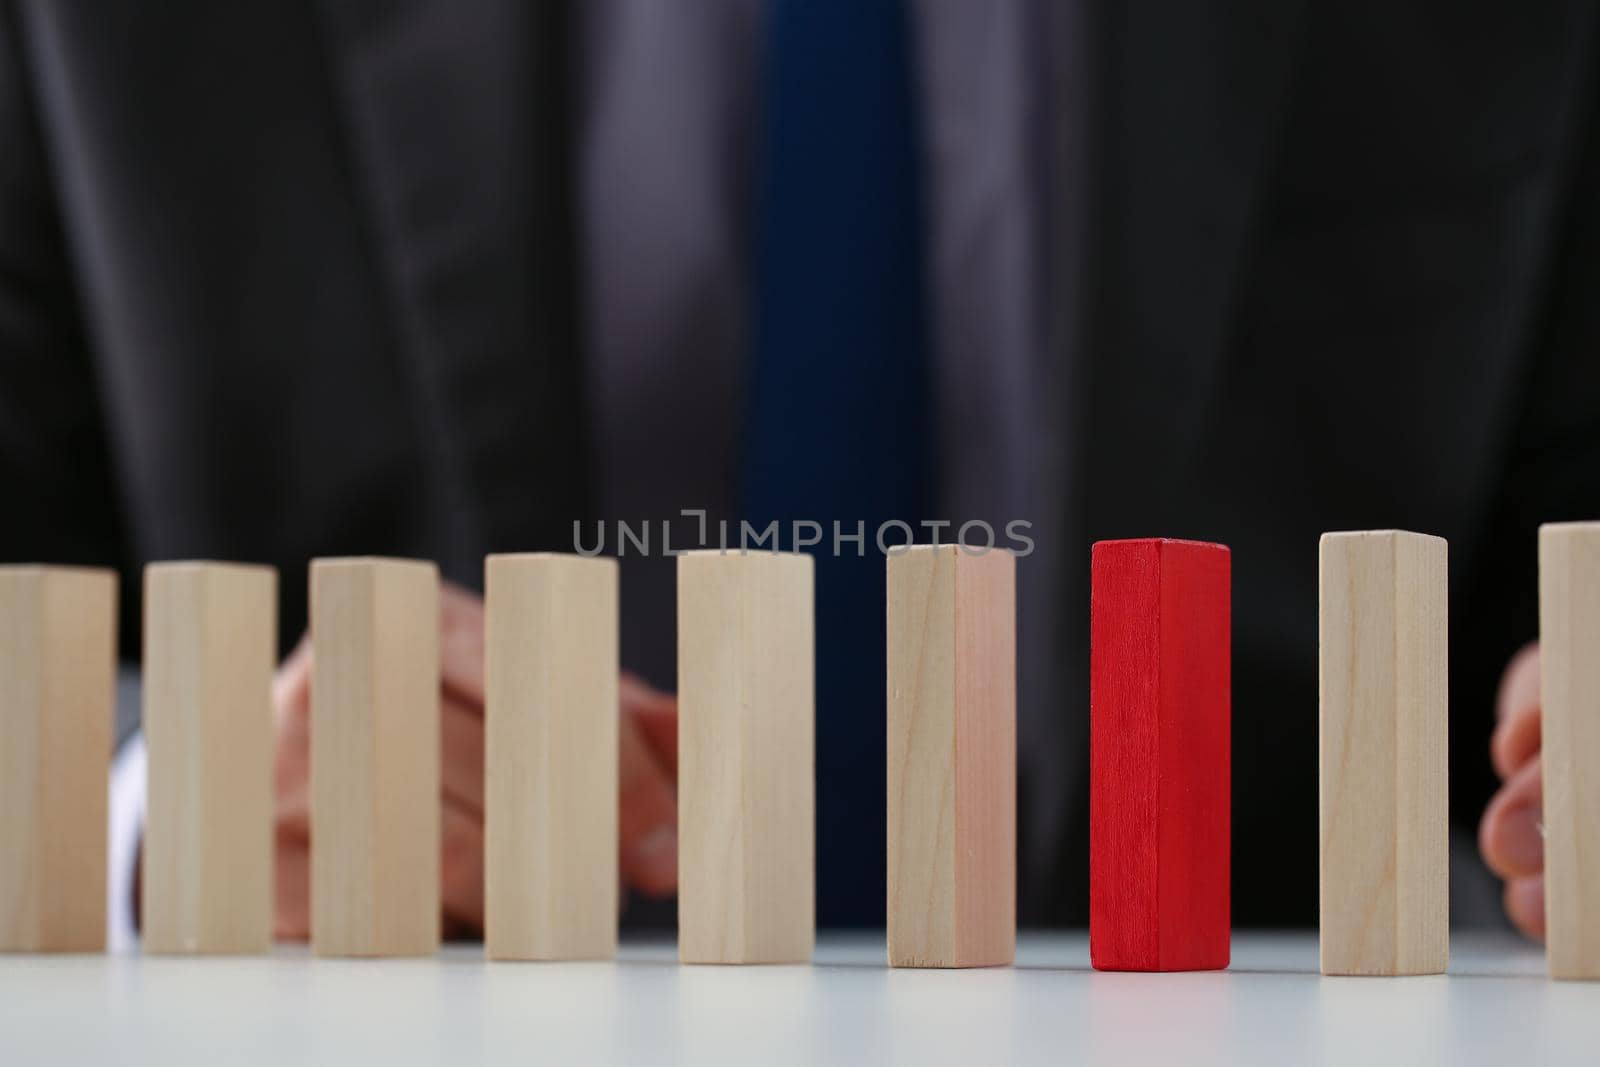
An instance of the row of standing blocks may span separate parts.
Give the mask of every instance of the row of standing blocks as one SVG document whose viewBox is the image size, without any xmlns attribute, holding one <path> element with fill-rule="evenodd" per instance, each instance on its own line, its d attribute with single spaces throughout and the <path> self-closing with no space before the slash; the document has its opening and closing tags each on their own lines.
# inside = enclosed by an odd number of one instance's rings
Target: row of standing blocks
<svg viewBox="0 0 1600 1067">
<path fill-rule="evenodd" d="M 1157 539 L 1096 543 L 1091 556 L 1091 956 L 1101 970 L 1188 970 L 1229 964 L 1231 554 L 1221 545 Z M 1320 845 L 1322 970 L 1336 975 L 1442 972 L 1448 954 L 1446 543 L 1403 531 L 1325 534 L 1321 551 Z M 808 961 L 814 942 L 813 568 L 807 555 L 709 551 L 678 558 L 680 956 L 686 963 Z M 618 574 L 613 560 L 529 553 L 486 559 L 485 946 L 493 959 L 574 959 L 614 954 L 618 911 Z M 888 952 L 894 966 L 1006 965 L 1014 957 L 1016 888 L 1015 561 L 1009 553 L 917 546 L 887 560 Z M 319 955 L 427 955 L 439 945 L 440 760 L 438 574 L 432 563 L 382 559 L 326 559 L 312 563 L 312 943 Z M 165 562 L 146 568 L 143 683 L 149 790 L 142 865 L 142 933 L 146 952 L 264 952 L 272 932 L 272 677 L 276 637 L 277 573 L 265 566 Z M 0 951 L 100 950 L 104 940 L 106 789 L 115 658 L 116 576 L 107 570 L 0 567 Z M 1549 964 L 1555 977 L 1600 977 L 1600 523 L 1545 526 L 1540 539 Z"/>
</svg>

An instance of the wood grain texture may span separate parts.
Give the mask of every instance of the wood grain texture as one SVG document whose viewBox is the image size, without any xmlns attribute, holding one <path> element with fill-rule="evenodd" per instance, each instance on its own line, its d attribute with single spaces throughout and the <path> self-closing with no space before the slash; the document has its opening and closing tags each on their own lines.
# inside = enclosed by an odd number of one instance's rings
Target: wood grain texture
<svg viewBox="0 0 1600 1067">
<path fill-rule="evenodd" d="M 1324 974 L 1393 975 L 1441 973 L 1448 964 L 1447 543 L 1440 538 L 1399 530 L 1324 534 L 1320 548 L 1320 829 L 1321 967 Z"/>
<path fill-rule="evenodd" d="M 107 793 L 111 752 L 116 652 L 117 577 L 112 571 L 50 566 L 0 566 L 0 952 L 83 952 L 104 950 L 106 933 Z"/>
<path fill-rule="evenodd" d="M 1016 929 L 1016 733 L 1015 558 L 1004 550 L 976 556 L 952 545 L 913 547 L 887 557 L 888 955 L 891 966 L 968 967 L 1010 964 L 1014 960 Z"/>
<path fill-rule="evenodd" d="M 1540 531 L 1540 610 L 1543 800 L 1548 967 L 1553 979 L 1600 979 L 1600 523 L 1545 524 Z"/>
<path fill-rule="evenodd" d="M 312 941 L 315 953 L 326 956 L 398 956 L 431 954 L 440 939 L 440 711 L 438 574 L 434 563 L 379 559 L 319 559 L 311 567 L 312 634 L 314 649 L 312 692 Z"/>
<path fill-rule="evenodd" d="M 486 951 L 495 959 L 605 959 L 616 954 L 618 919 L 618 569 L 615 560 L 551 554 L 493 555 L 486 560 Z"/>
<path fill-rule="evenodd" d="M 1091 649 L 1091 960 L 1095 969 L 1157 971 L 1218 969 L 1228 966 L 1230 950 L 1231 555 L 1224 545 L 1167 539 L 1096 542 L 1092 550 Z"/>
<path fill-rule="evenodd" d="M 142 945 L 152 953 L 258 953 L 270 948 L 273 920 L 273 725 L 271 686 L 276 654 L 277 573 L 272 567 L 217 563 L 155 563 L 145 569 L 143 691 L 143 726 L 147 749 L 147 811 L 141 867 Z"/>
<path fill-rule="evenodd" d="M 724 554 L 714 551 L 686 553 L 678 558 L 679 724 L 679 952 L 684 963 L 775 963 L 809 961 L 815 940 L 814 813 L 814 653 L 813 562 L 809 555 L 758 552 Z"/>
</svg>

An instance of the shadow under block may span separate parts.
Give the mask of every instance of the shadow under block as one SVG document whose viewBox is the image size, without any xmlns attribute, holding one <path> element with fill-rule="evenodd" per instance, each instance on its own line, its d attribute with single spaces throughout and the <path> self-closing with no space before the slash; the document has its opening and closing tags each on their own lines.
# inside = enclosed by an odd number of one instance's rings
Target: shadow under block
<svg viewBox="0 0 1600 1067">
<path fill-rule="evenodd" d="M 967 967 L 1005 965 L 1014 960 L 1016 929 L 1016 596 L 1014 556 L 1002 549 L 975 556 L 950 545 L 913 547 L 887 557 L 887 813 L 888 957 L 892 967 Z"/>
<path fill-rule="evenodd" d="M 611 958 L 617 949 L 618 911 L 618 568 L 615 560 L 566 555 L 491 555 L 486 562 L 486 951 L 491 959 L 557 959 Z"/>
<path fill-rule="evenodd" d="M 1442 973 L 1448 964 L 1447 661 L 1447 543 L 1441 538 L 1401 531 L 1325 533 L 1320 544 L 1320 936 L 1322 973 L 1342 975 L 1401 975 Z"/>
<path fill-rule="evenodd" d="M 1563 979 L 1600 979 L 1600 523 L 1547 524 L 1540 529 L 1540 613 L 1543 791 L 1547 949 L 1550 976 Z"/>
<path fill-rule="evenodd" d="M 312 633 L 314 648 L 312 692 L 312 945 L 322 956 L 400 956 L 433 954 L 440 939 L 440 707 L 438 574 L 433 563 L 382 559 L 319 559 L 311 567 Z"/>
<path fill-rule="evenodd" d="M 678 557 L 679 725 L 679 952 L 686 963 L 773 963 L 809 961 L 814 946 L 814 653 L 813 562 L 810 555 L 772 552 L 724 553 L 713 550 Z"/>
<path fill-rule="evenodd" d="M 1092 550 L 1091 641 L 1091 804 L 1090 941 L 1092 965 L 1099 970 L 1167 971 L 1224 969 L 1230 961 L 1230 904 L 1231 552 L 1223 545 L 1167 539 L 1096 542 Z"/>
<path fill-rule="evenodd" d="M 150 564 L 144 574 L 143 729 L 147 747 L 147 811 L 140 866 L 143 949 L 155 953 L 262 953 L 270 948 L 273 919 L 273 721 L 271 687 L 276 654 L 277 574 L 272 567 L 203 562 Z"/>
<path fill-rule="evenodd" d="M 112 571 L 50 566 L 0 566 L 0 952 L 101 951 L 105 948 L 108 772 L 113 742 L 117 577 Z"/>
</svg>

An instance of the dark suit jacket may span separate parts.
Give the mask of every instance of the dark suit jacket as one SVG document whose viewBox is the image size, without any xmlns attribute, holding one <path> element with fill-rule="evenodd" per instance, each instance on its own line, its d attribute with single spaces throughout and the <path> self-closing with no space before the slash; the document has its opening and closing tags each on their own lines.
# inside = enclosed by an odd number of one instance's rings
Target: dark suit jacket
<svg viewBox="0 0 1600 1067">
<path fill-rule="evenodd" d="M 569 547 L 572 519 L 589 517 L 570 194 L 568 27 L 560 4 L 485 0 L 0 0 L 0 558 L 114 562 L 132 579 L 143 560 L 200 556 L 269 561 L 283 569 L 285 640 L 303 627 L 305 562 L 316 555 L 377 551 L 437 558 L 447 576 L 475 585 L 486 550 Z M 1168 532 L 1231 543 L 1235 578 L 1235 910 L 1240 922 L 1307 922 L 1316 901 L 1316 542 L 1324 529 L 1398 526 L 1442 534 L 1452 542 L 1453 815 L 1470 824 L 1492 785 L 1485 753 L 1493 686 L 1507 655 L 1534 634 L 1534 526 L 1600 513 L 1600 121 L 1596 111 L 1596 6 L 1575 0 L 1529 3 L 1135 0 L 1097 5 L 1086 312 L 1056 350 L 1076 352 L 1055 401 L 1073 444 L 1070 518 L 1086 556 L 1091 538 Z M 1085 827 L 1054 801 L 1060 781 L 1082 781 L 1081 716 L 1043 723 L 1023 747 L 1022 918 L 1036 922 L 1083 918 Z M 1069 568 L 1061 590 L 1073 626 L 1061 650 L 1069 678 L 1084 677 L 1087 566 Z M 131 583 L 126 648 L 137 648 Z"/>
</svg>

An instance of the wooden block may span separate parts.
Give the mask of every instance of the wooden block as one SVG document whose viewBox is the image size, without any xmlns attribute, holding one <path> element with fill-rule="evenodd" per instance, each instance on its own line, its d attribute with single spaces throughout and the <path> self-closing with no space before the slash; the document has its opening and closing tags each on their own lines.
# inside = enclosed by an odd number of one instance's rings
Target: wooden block
<svg viewBox="0 0 1600 1067">
<path fill-rule="evenodd" d="M 112 735 L 116 653 L 117 575 L 107 570 L 44 566 L 0 566 L 0 952 L 102 951 L 106 931 L 107 794 Z"/>
<path fill-rule="evenodd" d="M 1565 979 L 1600 979 L 1600 523 L 1547 524 L 1540 529 L 1540 612 L 1543 792 L 1547 950 L 1550 976 Z"/>
<path fill-rule="evenodd" d="M 314 652 L 312 691 L 312 940 L 315 953 L 326 956 L 397 956 L 429 954 L 437 950 L 440 934 L 440 711 L 438 574 L 433 563 L 379 559 L 319 559 L 310 569 Z"/>
<path fill-rule="evenodd" d="M 1099 970 L 1172 971 L 1226 968 L 1230 957 L 1230 894 L 1231 554 L 1223 545 L 1167 539 L 1096 542 L 1092 549 L 1091 648 L 1091 802 L 1090 939 L 1092 965 Z"/>
<path fill-rule="evenodd" d="M 142 944 L 147 953 L 257 953 L 270 948 L 273 922 L 273 722 L 271 688 L 276 652 L 277 573 L 272 567 L 217 563 L 155 563 L 145 569 L 143 693 L 143 726 L 147 749 L 147 811 L 141 866 Z"/>
<path fill-rule="evenodd" d="M 563 554 L 491 555 L 486 562 L 486 951 L 495 959 L 575 959 L 612 957 L 616 951 L 618 916 L 618 571 L 616 561 Z"/>
<path fill-rule="evenodd" d="M 1321 970 L 1326 974 L 1367 975 L 1443 973 L 1448 963 L 1447 665 L 1447 543 L 1441 538 L 1400 531 L 1325 533 L 1320 546 L 1320 860 Z"/>
<path fill-rule="evenodd" d="M 955 545 L 914 547 L 887 557 L 888 955 L 892 966 L 961 967 L 1004 965 L 1014 960 L 1016 923 L 1016 739 L 1015 558 L 1004 550 L 973 556 Z"/>
<path fill-rule="evenodd" d="M 814 770 L 813 561 L 809 555 L 759 552 L 725 554 L 711 549 L 678 557 L 679 718 L 679 958 L 690 963 L 775 963 L 809 961 L 814 947 Z"/>
</svg>

